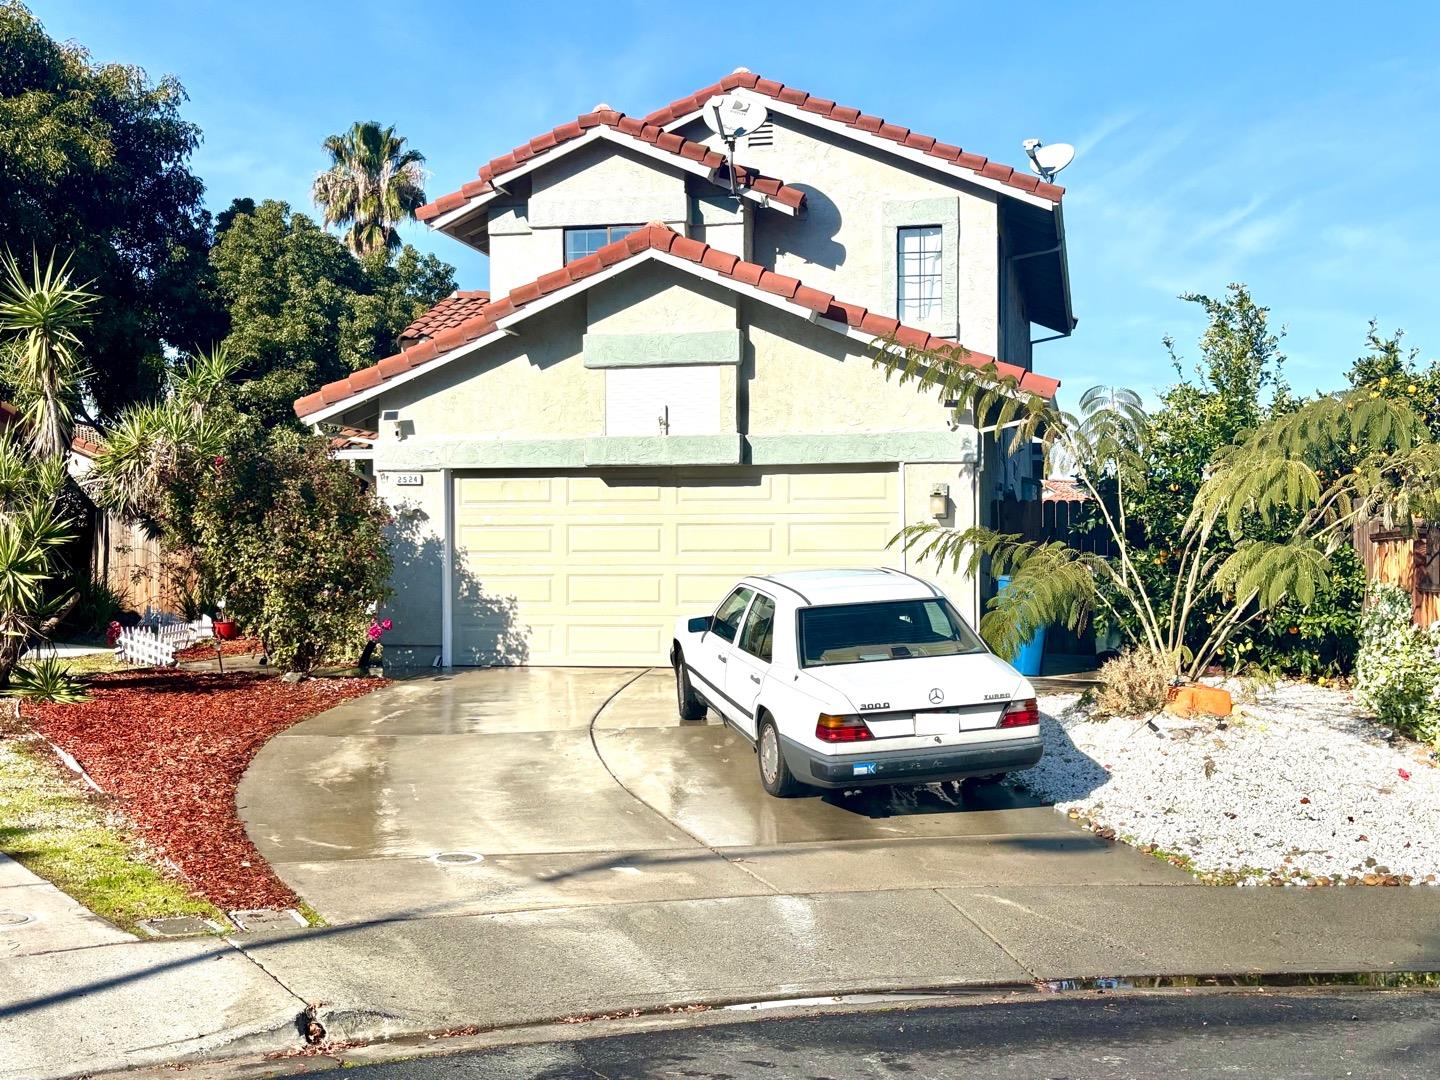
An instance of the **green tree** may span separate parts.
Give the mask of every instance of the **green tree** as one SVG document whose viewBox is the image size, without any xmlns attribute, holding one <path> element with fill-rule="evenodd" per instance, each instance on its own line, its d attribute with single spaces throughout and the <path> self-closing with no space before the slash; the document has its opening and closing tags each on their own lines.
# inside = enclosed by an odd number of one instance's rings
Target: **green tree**
<svg viewBox="0 0 1440 1080">
<path fill-rule="evenodd" d="M 90 367 L 82 387 L 100 415 L 113 416 L 125 403 L 150 396 L 163 381 L 166 348 L 182 349 L 223 336 L 224 320 L 210 293 L 207 255 L 211 240 L 201 181 L 190 171 L 189 160 L 201 133 L 180 114 L 186 93 L 174 78 L 151 81 L 139 67 L 94 63 L 82 46 L 54 41 L 27 8 L 14 0 L 0 0 L 0 252 L 67 251 L 74 280 L 89 282 L 98 297 L 92 319 L 79 338 Z"/>
<path fill-rule="evenodd" d="M 426 202 L 423 187 L 423 154 L 405 147 L 406 139 L 396 135 L 393 127 L 382 128 L 376 121 L 356 122 L 347 133 L 327 137 L 322 145 L 332 159 L 330 167 L 316 176 L 312 190 L 314 202 L 322 209 L 325 225 L 346 227 L 343 236 L 347 248 L 360 258 L 394 250 L 400 245 L 397 224 L 414 217 L 415 211 Z"/>
<path fill-rule="evenodd" d="M 283 202 L 268 200 L 250 210 L 240 201 L 222 216 L 226 225 L 211 254 L 218 292 L 229 311 L 230 332 L 224 343 L 239 367 L 237 405 L 266 425 L 294 422 L 293 401 L 324 383 L 338 379 L 394 353 L 400 331 L 414 318 L 455 289 L 453 268 L 430 255 L 422 255 L 407 245 L 392 257 L 385 251 L 357 260 L 336 239 L 305 214 L 295 213 Z"/>
<path fill-rule="evenodd" d="M 198 558 L 212 595 L 226 599 L 226 611 L 248 631 L 260 635 L 275 663 L 289 671 L 308 672 L 327 658 L 353 657 L 361 648 L 371 611 L 387 596 L 390 559 L 383 532 L 390 515 L 352 467 L 330 455 L 325 438 L 279 428 L 261 440 L 237 439 L 228 453 L 218 457 L 199 474 L 194 514 Z"/>
<path fill-rule="evenodd" d="M 1116 553 L 1106 558 L 1056 542 L 1040 542 L 978 526 L 959 530 L 930 523 L 909 526 L 895 539 L 921 556 L 976 573 L 988 562 L 993 573 L 1011 575 L 1011 586 L 989 603 L 980 631 L 997 650 L 1011 655 L 1037 628 L 1058 622 L 1079 630 L 1097 608 L 1108 612 L 1137 648 L 1168 664 L 1175 675 L 1195 678 L 1239 635 L 1288 600 L 1307 609 L 1331 577 L 1334 558 L 1349 546 L 1353 522 L 1370 516 L 1399 521 L 1440 508 L 1440 448 L 1409 402 L 1355 391 L 1321 396 L 1263 421 L 1209 458 L 1179 534 L 1172 571 L 1158 588 L 1143 569 L 1143 551 L 1128 523 L 1134 518 L 1132 494 L 1146 489 L 1155 434 L 1134 392 L 1089 391 L 1076 417 L 1025 391 L 991 365 L 972 367 L 961 348 L 912 349 L 892 340 L 880 344 L 877 365 L 956 404 L 956 419 L 976 421 L 983 430 L 1008 431 L 1011 450 L 1039 439 L 1049 459 L 1064 458 L 1088 492 Z M 1350 467 L 1333 467 L 1343 454 Z M 1214 620 L 1199 619 L 1208 608 Z"/>
<path fill-rule="evenodd" d="M 1367 335 L 1367 352 L 1358 357 L 1346 375 L 1351 386 L 1375 396 L 1388 396 L 1408 400 L 1421 412 L 1435 437 L 1440 440 L 1440 360 L 1433 359 L 1426 363 L 1421 362 L 1418 350 L 1403 348 L 1404 331 L 1397 329 L 1387 337 L 1379 331 L 1377 322 L 1372 319 Z"/>
</svg>

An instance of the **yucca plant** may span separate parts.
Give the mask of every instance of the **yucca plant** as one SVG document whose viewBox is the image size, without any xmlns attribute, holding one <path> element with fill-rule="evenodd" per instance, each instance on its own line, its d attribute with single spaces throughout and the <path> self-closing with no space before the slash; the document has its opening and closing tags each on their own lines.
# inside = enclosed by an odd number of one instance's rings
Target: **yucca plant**
<svg viewBox="0 0 1440 1080">
<path fill-rule="evenodd" d="M 72 523 L 67 517 L 60 497 L 66 481 L 65 461 L 59 457 L 36 458 L 27 453 L 12 433 L 0 433 L 0 689 L 7 685 L 17 661 L 29 641 L 46 636 L 56 628 L 77 600 L 76 594 L 52 595 L 54 581 L 61 575 L 58 560 L 61 548 L 72 539 Z"/>
<path fill-rule="evenodd" d="M 65 704 L 79 703 L 89 700 L 90 696 L 84 680 L 73 675 L 58 657 L 46 656 L 15 666 L 8 688 L 1 692 L 6 696 L 38 702 Z"/>
<path fill-rule="evenodd" d="M 1349 541 L 1356 521 L 1375 518 L 1404 523 L 1440 509 L 1440 449 L 1409 402 L 1355 391 L 1320 396 L 1266 423 L 1212 458 L 1183 530 L 1168 595 L 1160 594 L 1140 571 L 1127 513 L 1128 495 L 1144 487 L 1151 430 L 1139 394 L 1122 388 L 1096 387 L 1084 393 L 1075 416 L 1027 391 L 993 364 L 979 365 L 959 346 L 915 350 L 892 339 L 876 343 L 876 364 L 901 381 L 955 402 L 956 418 L 994 436 L 1008 453 L 1038 441 L 1048 463 L 1063 460 L 1085 489 L 1116 553 L 1103 557 L 1057 541 L 1041 542 L 979 526 L 960 529 L 927 522 L 906 527 L 891 541 L 927 559 L 976 575 L 985 567 L 1012 580 L 982 616 L 980 631 L 993 648 L 1011 655 L 1040 627 L 1055 624 L 1082 631 L 1097 610 L 1107 610 L 1135 647 L 1169 662 L 1177 678 L 1195 678 L 1219 657 L 1233 638 L 1287 599 L 1307 607 L 1328 578 L 1330 558 Z M 1199 610 L 1208 610 L 1207 621 L 1195 626 Z"/>
<path fill-rule="evenodd" d="M 69 452 L 80 385 L 86 371 L 81 359 L 79 332 L 88 324 L 97 296 L 72 281 L 69 259 L 58 262 L 54 253 L 43 268 L 38 253 L 33 253 L 31 272 L 28 278 L 17 259 L 8 253 L 0 257 L 0 347 L 4 354 L 7 380 L 13 389 L 27 441 L 37 456 L 60 457 Z"/>
</svg>

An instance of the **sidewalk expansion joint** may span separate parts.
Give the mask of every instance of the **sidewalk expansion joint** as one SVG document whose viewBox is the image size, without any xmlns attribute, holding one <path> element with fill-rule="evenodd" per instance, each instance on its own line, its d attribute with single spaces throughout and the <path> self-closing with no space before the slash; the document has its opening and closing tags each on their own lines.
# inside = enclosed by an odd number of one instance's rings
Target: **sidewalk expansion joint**
<svg viewBox="0 0 1440 1080">
<path fill-rule="evenodd" d="M 938 888 L 932 890 L 946 903 L 956 911 L 964 920 L 970 924 L 997 947 L 1005 957 L 1015 964 L 1019 969 L 1026 972 L 1033 978 L 1038 980 L 1039 976 L 1037 972 L 1023 962 L 993 934 L 965 911 L 942 889 Z"/>
</svg>

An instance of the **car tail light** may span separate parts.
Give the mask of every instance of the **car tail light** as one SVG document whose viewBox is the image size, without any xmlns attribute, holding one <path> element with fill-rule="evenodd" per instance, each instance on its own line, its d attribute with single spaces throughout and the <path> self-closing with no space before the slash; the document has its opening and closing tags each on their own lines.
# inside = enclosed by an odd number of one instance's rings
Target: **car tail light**
<svg viewBox="0 0 1440 1080">
<path fill-rule="evenodd" d="M 1037 699 L 1024 699 L 1010 702 L 1006 707 L 998 725 L 1001 729 L 1025 726 L 1038 725 L 1039 721 L 1039 713 Z"/>
<path fill-rule="evenodd" d="M 827 742 L 848 742 L 869 740 L 873 738 L 873 734 L 859 717 L 819 714 L 816 727 L 816 739 Z"/>
</svg>

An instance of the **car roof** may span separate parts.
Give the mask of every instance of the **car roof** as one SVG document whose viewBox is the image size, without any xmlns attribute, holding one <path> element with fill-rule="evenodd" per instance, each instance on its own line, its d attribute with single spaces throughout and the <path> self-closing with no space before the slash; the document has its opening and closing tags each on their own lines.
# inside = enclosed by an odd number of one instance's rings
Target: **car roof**
<svg viewBox="0 0 1440 1080">
<path fill-rule="evenodd" d="M 759 587 L 777 584 L 799 597 L 804 604 L 809 606 L 924 598 L 938 596 L 938 590 L 927 582 L 899 571 L 883 568 L 837 568 L 778 572 L 773 574 L 757 575 L 749 579 Z"/>
</svg>

